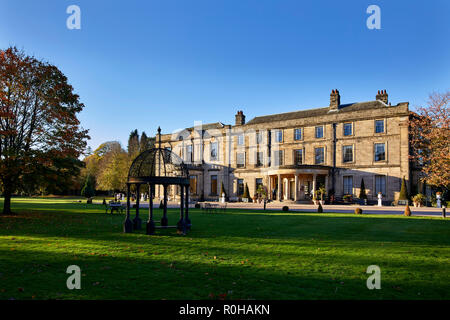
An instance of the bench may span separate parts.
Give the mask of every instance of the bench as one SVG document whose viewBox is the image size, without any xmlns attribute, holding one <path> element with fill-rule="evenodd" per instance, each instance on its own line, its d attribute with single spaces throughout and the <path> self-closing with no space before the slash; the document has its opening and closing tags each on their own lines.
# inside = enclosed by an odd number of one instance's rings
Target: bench
<svg viewBox="0 0 450 320">
<path fill-rule="evenodd" d="M 117 211 L 119 213 L 123 213 L 123 207 L 121 203 L 120 202 L 116 202 L 110 201 L 106 206 L 106 212 L 107 214 L 109 209 L 111 214 L 113 213 L 113 211 Z"/>
<path fill-rule="evenodd" d="M 201 203 L 200 206 L 202 210 L 203 211 L 207 213 L 216 213 L 214 212 L 220 211 L 225 212 L 227 207 L 227 203 L 226 203 L 223 205 L 216 204 L 210 203 Z"/>
</svg>

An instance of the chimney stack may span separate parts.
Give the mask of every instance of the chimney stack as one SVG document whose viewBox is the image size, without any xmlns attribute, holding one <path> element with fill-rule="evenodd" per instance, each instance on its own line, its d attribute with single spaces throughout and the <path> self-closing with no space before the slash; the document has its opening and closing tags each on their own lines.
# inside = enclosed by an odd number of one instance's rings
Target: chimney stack
<svg viewBox="0 0 450 320">
<path fill-rule="evenodd" d="M 340 95 L 338 90 L 337 89 L 333 89 L 330 95 L 330 106 L 329 106 L 331 110 L 338 110 L 340 103 Z"/>
<path fill-rule="evenodd" d="M 245 115 L 244 115 L 242 110 L 236 112 L 238 113 L 235 116 L 235 125 L 244 125 L 245 123 Z"/>
<path fill-rule="evenodd" d="M 376 97 L 376 101 L 377 100 L 384 102 L 386 104 L 388 104 L 388 95 L 386 91 L 387 90 L 378 90 Z"/>
</svg>

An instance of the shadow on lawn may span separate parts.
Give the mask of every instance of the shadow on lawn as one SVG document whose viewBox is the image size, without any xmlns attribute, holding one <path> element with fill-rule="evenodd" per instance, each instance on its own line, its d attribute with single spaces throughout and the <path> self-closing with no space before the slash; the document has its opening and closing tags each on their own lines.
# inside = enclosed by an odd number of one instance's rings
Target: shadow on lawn
<svg viewBox="0 0 450 320">
<path fill-rule="evenodd" d="M 42 299 L 54 298 L 83 299 L 209 299 L 212 292 L 216 296 L 225 293 L 227 298 L 240 299 L 412 299 L 427 299 L 448 298 L 448 291 L 444 283 L 429 285 L 424 282 L 405 283 L 399 284 L 387 278 L 382 281 L 383 290 L 367 290 L 366 283 L 365 265 L 357 266 L 360 271 L 351 274 L 319 272 L 305 273 L 301 268 L 291 272 L 283 272 L 273 268 L 261 268 L 257 266 L 241 265 L 227 266 L 202 262 L 186 262 L 181 260 L 150 257 L 150 258 L 106 256 L 99 255 L 93 256 L 77 253 L 76 259 L 68 253 L 64 254 L 51 253 L 34 249 L 32 264 L 27 261 L 14 259 L 4 251 L 0 251 L 0 262 L 4 265 L 7 278 L 2 285 L 6 292 L 0 293 L 0 297 L 28 298 L 24 293 L 17 292 L 17 286 L 22 286 L 28 295 L 32 293 Z M 85 275 L 82 279 L 82 290 L 67 290 L 65 286 L 67 275 L 64 270 L 71 264 L 79 265 Z M 39 274 L 33 274 L 37 267 L 43 269 Z M 16 273 L 22 267 L 23 274 Z"/>
</svg>

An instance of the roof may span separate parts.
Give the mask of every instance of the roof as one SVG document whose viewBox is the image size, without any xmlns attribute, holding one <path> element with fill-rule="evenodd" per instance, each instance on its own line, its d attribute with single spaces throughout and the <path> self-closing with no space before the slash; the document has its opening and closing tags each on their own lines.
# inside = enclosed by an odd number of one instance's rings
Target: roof
<svg viewBox="0 0 450 320">
<path fill-rule="evenodd" d="M 345 112 L 358 111 L 372 109 L 376 109 L 390 107 L 383 102 L 378 100 L 373 101 L 355 103 L 345 104 L 340 105 L 337 111 L 332 110 L 328 107 L 312 109 L 269 115 L 256 117 L 249 121 L 247 125 L 257 124 L 269 122 L 282 121 L 313 117 L 322 116 L 336 112 L 340 113 Z"/>
</svg>

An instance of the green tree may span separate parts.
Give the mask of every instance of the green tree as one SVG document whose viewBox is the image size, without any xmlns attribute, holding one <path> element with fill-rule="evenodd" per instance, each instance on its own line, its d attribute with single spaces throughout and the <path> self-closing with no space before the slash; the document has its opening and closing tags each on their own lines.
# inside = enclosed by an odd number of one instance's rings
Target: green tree
<svg viewBox="0 0 450 320">
<path fill-rule="evenodd" d="M 403 177 L 402 181 L 401 188 L 399 196 L 399 200 L 408 200 L 408 194 L 407 190 L 406 181 L 404 177 Z"/>
<path fill-rule="evenodd" d="M 252 200 L 250 196 L 249 187 L 248 189 L 248 184 L 246 183 L 245 185 L 243 197 L 244 199 L 248 199 L 250 201 Z"/>
<path fill-rule="evenodd" d="M 364 179 L 362 178 L 361 182 L 360 191 L 359 198 L 362 199 L 367 199 L 367 195 L 366 193 Z"/>
<path fill-rule="evenodd" d="M 115 150 L 104 156 L 101 162 L 101 169 L 98 174 L 97 181 L 97 188 L 101 190 L 110 191 L 120 191 L 125 189 L 129 167 L 129 159 L 127 153 L 121 148 Z"/>
<path fill-rule="evenodd" d="M 77 115 L 84 107 L 67 78 L 58 68 L 48 63 L 27 55 L 14 47 L 4 50 L 0 50 L 0 178 L 4 196 L 3 209 L 3 214 L 11 214 L 11 194 L 24 186 L 28 175 L 39 175 L 42 168 L 56 168 L 55 162 L 59 159 L 77 159 L 82 154 L 86 147 L 86 141 L 89 137 L 86 130 L 81 127 Z"/>
<path fill-rule="evenodd" d="M 227 196 L 227 195 L 224 185 L 223 180 L 221 184 L 220 196 L 222 196 L 222 194 L 225 194 L 225 199 Z"/>
<path fill-rule="evenodd" d="M 88 198 L 90 198 L 94 196 L 95 194 L 95 192 L 93 184 L 93 177 L 89 175 L 90 176 L 87 176 L 83 189 L 81 191 L 81 196 Z"/>
</svg>

